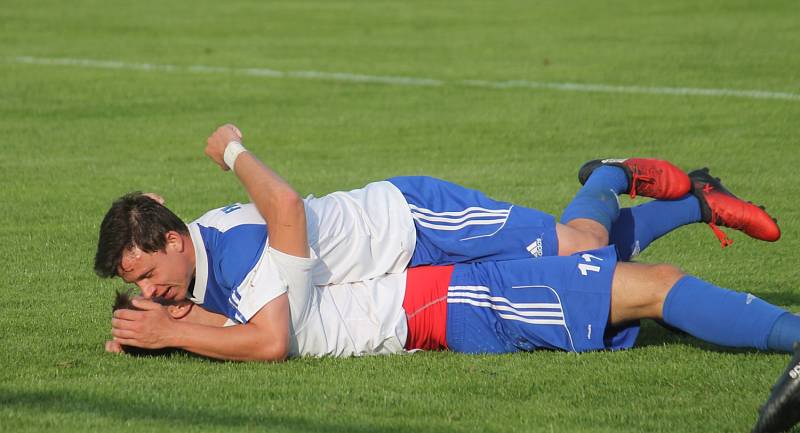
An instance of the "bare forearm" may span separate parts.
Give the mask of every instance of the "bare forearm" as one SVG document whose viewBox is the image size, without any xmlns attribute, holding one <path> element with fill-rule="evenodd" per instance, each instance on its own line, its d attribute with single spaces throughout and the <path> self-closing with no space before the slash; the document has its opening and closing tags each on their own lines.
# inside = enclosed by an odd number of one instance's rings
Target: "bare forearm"
<svg viewBox="0 0 800 433">
<path fill-rule="evenodd" d="M 250 196 L 262 217 L 266 220 L 269 230 L 269 242 L 272 247 L 280 251 L 300 257 L 308 257 L 309 253 L 307 240 L 305 211 L 303 200 L 291 186 L 276 173 L 243 148 L 240 143 L 242 138 L 241 131 L 232 124 L 227 124 L 220 127 L 208 138 L 205 153 L 224 170 L 233 169 Z"/>
<path fill-rule="evenodd" d="M 308 257 L 305 210 L 302 199 L 296 191 L 283 179 L 249 152 L 244 152 L 236 159 L 234 171 L 259 211 L 267 222 L 270 232 L 270 243 L 273 247 L 284 246 L 281 250 L 286 253 L 302 257 Z M 287 236 L 292 237 L 287 241 L 283 240 Z"/>
<path fill-rule="evenodd" d="M 227 317 L 223 315 L 209 311 L 199 305 L 192 305 L 190 312 L 184 317 L 178 320 L 181 322 L 208 326 L 221 327 L 227 322 Z"/>
<path fill-rule="evenodd" d="M 240 325 L 224 328 L 201 325 L 193 323 L 176 323 L 174 333 L 170 340 L 170 346 L 180 348 L 195 353 L 217 359 L 241 361 L 283 361 L 287 355 L 282 348 L 281 342 L 272 342 L 267 339 L 252 334 L 259 329 L 250 329 L 245 325 Z"/>
<path fill-rule="evenodd" d="M 244 152 L 236 159 L 234 172 L 238 177 L 261 214 L 266 218 L 268 223 L 291 224 L 295 222 L 290 218 L 282 218 L 286 214 L 297 210 L 291 209 L 282 210 L 282 205 L 292 201 L 300 200 L 300 196 L 285 180 L 259 160 L 251 152 Z"/>
</svg>

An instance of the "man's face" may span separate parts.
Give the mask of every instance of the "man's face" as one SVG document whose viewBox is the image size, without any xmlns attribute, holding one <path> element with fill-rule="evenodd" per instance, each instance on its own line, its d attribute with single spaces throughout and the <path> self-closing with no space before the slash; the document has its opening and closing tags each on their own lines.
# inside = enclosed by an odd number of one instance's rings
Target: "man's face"
<svg viewBox="0 0 800 433">
<path fill-rule="evenodd" d="M 145 298 L 159 297 L 169 300 L 181 300 L 186 299 L 189 285 L 194 273 L 194 264 L 187 248 L 192 248 L 188 241 L 176 232 L 170 232 L 166 234 L 167 242 L 164 250 L 151 253 L 147 253 L 136 247 L 126 250 L 123 254 L 118 273 L 125 282 L 137 284 Z"/>
</svg>

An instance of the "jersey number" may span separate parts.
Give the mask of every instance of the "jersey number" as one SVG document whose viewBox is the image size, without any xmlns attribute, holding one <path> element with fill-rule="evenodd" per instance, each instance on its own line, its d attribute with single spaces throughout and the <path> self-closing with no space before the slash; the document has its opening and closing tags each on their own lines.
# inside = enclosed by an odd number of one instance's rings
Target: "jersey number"
<svg viewBox="0 0 800 433">
<path fill-rule="evenodd" d="M 241 209 L 241 206 L 238 204 L 234 204 L 227 206 L 222 209 L 222 212 L 226 214 L 229 214 L 239 209 Z"/>
<path fill-rule="evenodd" d="M 600 272 L 601 269 L 600 266 L 588 264 L 594 259 L 599 261 L 603 261 L 603 259 L 593 255 L 585 253 L 579 257 L 588 263 L 579 263 L 578 267 L 580 271 L 583 276 L 587 276 L 589 272 Z"/>
</svg>

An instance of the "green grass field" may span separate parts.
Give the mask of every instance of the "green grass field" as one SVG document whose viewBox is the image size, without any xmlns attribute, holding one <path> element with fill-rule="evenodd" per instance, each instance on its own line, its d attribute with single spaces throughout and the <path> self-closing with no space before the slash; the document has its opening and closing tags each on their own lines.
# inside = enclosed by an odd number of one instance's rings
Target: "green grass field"
<svg viewBox="0 0 800 433">
<path fill-rule="evenodd" d="M 189 221 L 209 209 L 247 198 L 234 177 L 218 170 L 202 153 L 206 137 L 217 125 L 231 120 L 243 128 L 248 146 L 301 191 L 318 195 L 398 174 L 430 174 L 484 190 L 492 196 L 558 214 L 577 189 L 576 170 L 586 160 L 600 157 L 659 156 L 690 170 L 707 165 L 739 195 L 766 204 L 779 219 L 785 236 L 776 244 L 760 243 L 734 232 L 735 245 L 723 251 L 709 229 L 699 224 L 671 233 L 641 256 L 641 262 L 670 262 L 721 286 L 746 290 L 794 311 L 800 310 L 800 268 L 795 252 L 800 249 L 797 169 L 800 165 L 800 14 L 796 1 L 617 1 L 373 2 L 145 1 L 138 2 L 5 0 L 0 11 L 0 261 L 0 432 L 59 431 L 286 431 L 692 432 L 747 432 L 788 356 L 721 350 L 646 323 L 638 348 L 624 352 L 576 354 L 545 352 L 497 356 L 471 356 L 443 353 L 360 359 L 301 359 L 278 365 L 223 363 L 183 356 L 159 360 L 106 355 L 102 346 L 110 331 L 110 301 L 121 281 L 99 280 L 91 271 L 99 222 L 113 199 L 130 190 L 160 191 L 178 214 Z M 722 89 L 727 95 L 707 94 L 679 89 Z M 554 87 L 554 82 L 612 87 Z M 65 59 L 123 62 L 118 64 L 77 62 Z"/>
</svg>

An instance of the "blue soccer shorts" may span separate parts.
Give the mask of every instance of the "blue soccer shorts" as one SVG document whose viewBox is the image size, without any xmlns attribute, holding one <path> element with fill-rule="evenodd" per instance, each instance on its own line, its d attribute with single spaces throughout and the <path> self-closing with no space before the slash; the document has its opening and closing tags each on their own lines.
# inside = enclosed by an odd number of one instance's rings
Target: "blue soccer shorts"
<svg viewBox="0 0 800 433">
<path fill-rule="evenodd" d="M 639 332 L 638 322 L 622 327 L 613 328 L 608 325 L 611 297 L 611 285 L 616 263 L 616 253 L 612 246 L 564 257 L 549 257 L 455 265 L 448 290 L 447 300 L 446 339 L 449 350 L 468 353 L 503 353 L 541 349 L 555 349 L 578 352 L 607 349 L 622 349 L 632 347 Z"/>
<path fill-rule="evenodd" d="M 438 265 L 494 260 L 506 260 L 558 255 L 558 244 L 555 217 L 540 211 L 491 199 L 481 192 L 435 178 L 420 176 L 406 176 L 387 179 L 402 192 L 411 210 L 417 233 L 416 247 L 409 266 Z"/>
</svg>

